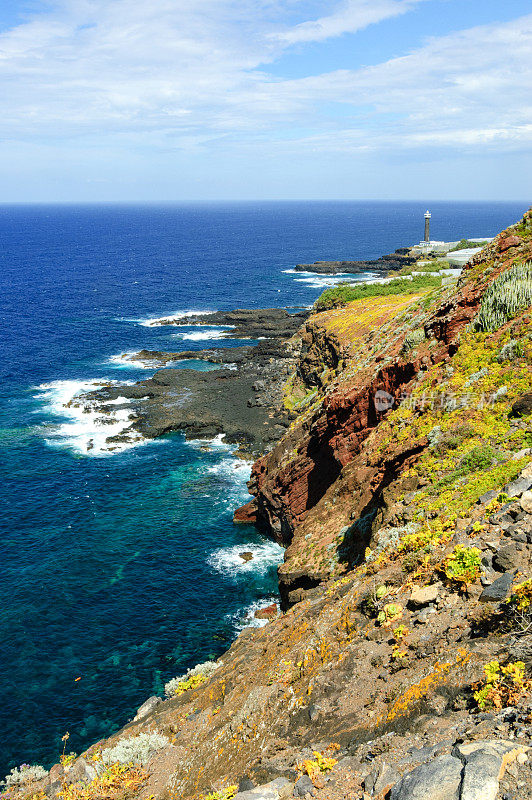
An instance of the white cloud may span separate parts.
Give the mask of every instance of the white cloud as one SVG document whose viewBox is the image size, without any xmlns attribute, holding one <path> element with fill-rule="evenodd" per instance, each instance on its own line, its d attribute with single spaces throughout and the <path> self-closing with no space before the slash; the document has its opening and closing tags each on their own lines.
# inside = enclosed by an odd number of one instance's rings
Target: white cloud
<svg viewBox="0 0 532 800">
<path fill-rule="evenodd" d="M 287 20 L 304 9 L 297 0 L 198 0 L 60 0 L 49 13 L 43 13 L 0 35 L 0 127 L 3 138 L 48 143 L 83 138 L 86 147 L 185 149 L 253 147 L 274 150 L 293 147 L 327 150 L 399 149 L 403 147 L 518 148 L 531 141 L 532 105 L 529 99 L 532 82 L 532 14 L 504 24 L 486 25 L 432 39 L 404 56 L 354 71 L 348 69 L 290 80 L 268 75 L 266 67 L 290 47 L 351 32 L 414 7 L 415 0 L 354 0 L 331 6 L 331 13 L 289 26 Z"/>
<path fill-rule="evenodd" d="M 346 0 L 332 13 L 314 20 L 303 22 L 285 31 L 273 35 L 288 45 L 303 42 L 316 42 L 339 36 L 345 33 L 354 33 L 370 25 L 406 13 L 422 0 Z"/>
<path fill-rule="evenodd" d="M 282 94 L 288 107 L 295 101 L 315 111 L 315 128 L 324 148 L 329 140 L 333 150 L 354 138 L 366 139 L 371 147 L 395 148 L 425 145 L 467 147 L 499 146 L 511 149 L 532 143 L 532 102 L 529 95 L 532 82 L 532 14 L 505 24 L 485 25 L 433 39 L 409 54 L 363 69 L 345 70 L 284 82 L 274 87 L 263 84 L 257 89 L 266 96 L 274 92 L 279 103 Z M 339 121 L 318 113 L 332 104 L 345 108 L 346 113 Z M 330 130 L 324 134 L 320 131 L 327 125 Z"/>
</svg>

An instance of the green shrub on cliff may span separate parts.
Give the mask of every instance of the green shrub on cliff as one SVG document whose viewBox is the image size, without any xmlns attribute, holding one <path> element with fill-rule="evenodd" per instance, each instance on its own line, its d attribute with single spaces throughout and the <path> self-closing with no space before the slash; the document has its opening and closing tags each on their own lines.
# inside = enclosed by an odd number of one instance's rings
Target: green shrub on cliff
<svg viewBox="0 0 532 800">
<path fill-rule="evenodd" d="M 441 277 L 430 275 L 422 275 L 411 278 L 396 278 L 386 283 L 365 283 L 359 286 L 346 283 L 341 283 L 325 290 L 315 302 L 314 307 L 316 311 L 322 311 L 343 306 L 352 301 L 362 299 L 379 296 L 414 294 L 425 289 L 439 288 L 441 284 Z"/>
<path fill-rule="evenodd" d="M 189 690 L 198 687 L 208 679 L 216 670 L 219 666 L 219 662 L 207 661 L 197 665 L 186 673 L 173 679 L 165 684 L 165 694 L 168 698 L 172 697 L 179 696 Z"/>
<path fill-rule="evenodd" d="M 462 238 L 455 247 L 448 252 L 454 252 L 459 251 L 465 249 L 476 248 L 481 247 L 487 244 L 489 242 L 487 240 L 481 241 L 472 241 Z"/>
</svg>

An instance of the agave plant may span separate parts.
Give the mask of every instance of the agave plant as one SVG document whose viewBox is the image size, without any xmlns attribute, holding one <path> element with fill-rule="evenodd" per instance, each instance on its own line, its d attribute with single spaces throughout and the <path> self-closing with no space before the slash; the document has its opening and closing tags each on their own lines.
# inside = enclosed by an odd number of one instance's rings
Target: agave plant
<svg viewBox="0 0 532 800">
<path fill-rule="evenodd" d="M 520 311 L 532 305 L 532 261 L 521 264 L 516 264 L 499 275 L 490 285 L 483 296 L 480 309 L 475 326 L 478 330 L 487 332 L 497 330 Z"/>
</svg>

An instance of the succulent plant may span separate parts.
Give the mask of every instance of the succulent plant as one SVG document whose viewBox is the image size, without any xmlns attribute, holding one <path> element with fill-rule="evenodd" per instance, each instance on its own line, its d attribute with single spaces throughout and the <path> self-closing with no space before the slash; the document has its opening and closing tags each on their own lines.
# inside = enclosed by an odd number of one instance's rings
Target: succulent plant
<svg viewBox="0 0 532 800">
<path fill-rule="evenodd" d="M 476 321 L 475 326 L 479 331 L 495 331 L 516 315 L 518 311 L 525 309 L 532 304 L 532 261 L 521 264 L 516 264 L 500 274 L 488 287 L 482 299 L 481 306 Z"/>
</svg>

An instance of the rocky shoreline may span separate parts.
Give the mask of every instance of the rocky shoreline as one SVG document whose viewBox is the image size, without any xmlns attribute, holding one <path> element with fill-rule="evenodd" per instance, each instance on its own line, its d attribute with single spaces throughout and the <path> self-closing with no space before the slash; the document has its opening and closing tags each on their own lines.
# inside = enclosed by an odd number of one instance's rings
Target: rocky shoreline
<svg viewBox="0 0 532 800">
<path fill-rule="evenodd" d="M 200 373 L 194 385 L 185 370 L 165 370 L 129 389 L 149 432 L 171 424 L 191 433 L 198 425 L 199 398 L 187 406 L 186 394 L 213 394 L 207 428 L 215 431 L 240 385 L 241 395 L 231 420 L 235 442 L 245 431 L 236 429 L 253 378 L 250 412 L 275 434 L 277 404 L 291 424 L 275 444 L 250 421 L 247 428 L 259 453 L 249 486 L 255 498 L 238 513 L 249 522 L 255 516 L 286 549 L 279 574 L 283 605 L 261 629 L 244 629 L 220 660 L 202 663 L 165 685 L 165 698 L 150 697 L 121 731 L 45 771 L 14 777 L 8 800 L 288 800 L 532 800 L 532 368 L 532 215 L 531 211 L 468 262 L 458 282 L 413 294 L 368 297 L 309 316 L 290 338 L 272 336 L 244 353 L 238 369 Z M 269 376 L 260 389 L 258 367 Z M 203 374 L 221 384 L 199 382 Z"/>
<path fill-rule="evenodd" d="M 294 270 L 304 272 L 310 272 L 318 274 L 365 273 L 386 273 L 402 269 L 403 267 L 410 266 L 416 263 L 418 257 L 411 255 L 410 248 L 399 248 L 394 253 L 384 255 L 376 259 L 371 260 L 341 261 L 320 261 L 309 264 L 297 264 Z"/>
</svg>

